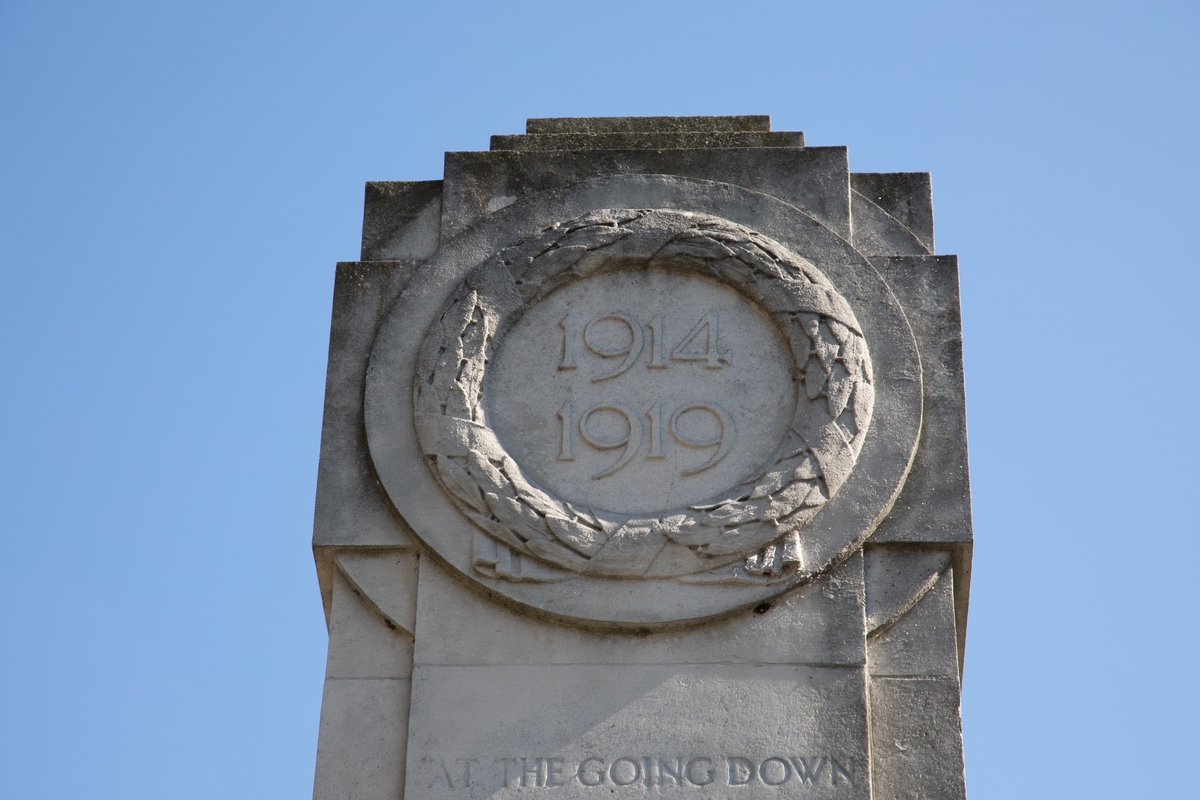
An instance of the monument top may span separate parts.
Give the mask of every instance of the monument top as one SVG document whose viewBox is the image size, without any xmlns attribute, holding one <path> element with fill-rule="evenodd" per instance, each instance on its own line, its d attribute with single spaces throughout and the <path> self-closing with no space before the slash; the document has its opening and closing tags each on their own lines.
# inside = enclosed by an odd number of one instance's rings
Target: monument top
<svg viewBox="0 0 1200 800">
<path fill-rule="evenodd" d="M 844 147 L 807 147 L 802 133 L 771 131 L 768 116 L 530 119 L 523 134 L 493 136 L 488 152 L 447 152 L 443 180 L 368 183 L 360 262 L 338 265 L 314 542 L 331 635 L 316 796 L 504 799 L 545 787 L 566 798 L 639 795 L 666 787 L 766 800 L 801 786 L 815 798 L 963 797 L 958 701 L 971 547 L 956 259 L 934 254 L 930 181 L 925 173 L 853 173 Z"/>
<path fill-rule="evenodd" d="M 766 132 L 771 130 L 770 116 L 766 115 L 744 115 L 740 116 L 677 116 L 529 118 L 526 123 L 526 134 L 533 134 L 648 132 L 716 132 L 751 131 Z"/>
</svg>

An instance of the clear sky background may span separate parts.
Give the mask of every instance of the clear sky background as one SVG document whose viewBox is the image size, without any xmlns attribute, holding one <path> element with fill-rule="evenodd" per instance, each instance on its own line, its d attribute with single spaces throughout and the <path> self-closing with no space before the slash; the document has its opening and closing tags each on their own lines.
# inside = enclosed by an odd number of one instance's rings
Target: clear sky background
<svg viewBox="0 0 1200 800">
<path fill-rule="evenodd" d="M 443 151 L 487 149 L 489 134 L 522 132 L 526 116 L 768 113 L 776 130 L 804 130 L 810 145 L 847 145 L 854 171 L 932 171 L 938 252 L 960 255 L 976 543 L 963 700 L 968 789 L 972 798 L 1195 798 L 1197 749 L 1198 423 L 1200 6 L 1191 2 L 669 2 L 539 3 L 73 2 L 0 0 L 0 609 L 0 795 L 13 798 L 296 798 L 310 795 L 326 644 L 310 541 L 334 262 L 357 258 L 364 181 L 441 178 Z"/>
</svg>

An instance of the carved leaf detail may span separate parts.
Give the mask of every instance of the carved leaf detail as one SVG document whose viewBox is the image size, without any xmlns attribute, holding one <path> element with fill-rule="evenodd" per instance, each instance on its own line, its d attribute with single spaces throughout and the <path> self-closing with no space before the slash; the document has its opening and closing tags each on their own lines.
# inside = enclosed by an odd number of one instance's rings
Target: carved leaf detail
<svg viewBox="0 0 1200 800">
<path fill-rule="evenodd" d="M 773 494 L 779 490 L 791 476 L 793 470 L 790 466 L 768 472 L 760 478 L 750 495 L 750 499 L 759 499 Z"/>
<path fill-rule="evenodd" d="M 766 516 L 771 519 L 776 519 L 787 514 L 804 503 L 813 487 L 807 482 L 799 481 L 790 485 L 773 498 L 773 502 L 767 511 Z"/>
<path fill-rule="evenodd" d="M 546 561 L 563 566 L 576 572 L 581 572 L 589 567 L 589 560 L 576 554 L 568 548 L 545 541 L 534 540 L 524 544 L 532 554 Z"/>
<path fill-rule="evenodd" d="M 628 235 L 628 231 L 618 227 L 606 225 L 593 225 L 571 231 L 561 238 L 558 243 L 560 248 L 567 247 L 583 247 L 590 250 L 606 246 L 618 241 Z"/>
<path fill-rule="evenodd" d="M 818 355 L 814 353 L 809 358 L 804 369 L 804 380 L 806 393 L 809 400 L 815 400 L 824 390 L 827 378 L 823 365 Z"/>
<path fill-rule="evenodd" d="M 843 363 L 835 363 L 832 368 L 826 392 L 829 415 L 835 419 L 840 416 L 845 409 L 851 393 L 854 387 L 854 381 Z"/>
<path fill-rule="evenodd" d="M 511 497 L 515 496 L 511 482 L 501 471 L 490 463 L 486 458 L 475 452 L 471 452 L 468 456 L 471 476 L 481 484 L 485 491 L 501 493 Z"/>
<path fill-rule="evenodd" d="M 607 536 L 601 532 L 564 517 L 546 516 L 546 521 L 552 532 L 557 538 L 584 556 L 593 556 L 607 540 Z"/>
<path fill-rule="evenodd" d="M 524 551 L 526 543 L 515 535 L 510 529 L 488 514 L 475 513 L 469 510 L 463 510 L 467 517 L 477 526 L 494 538 L 520 551 Z"/>
<path fill-rule="evenodd" d="M 820 468 L 816 461 L 810 456 L 806 456 L 797 466 L 793 474 L 793 478 L 797 480 L 805 480 L 814 479 L 820 476 Z"/>
<path fill-rule="evenodd" d="M 744 504 L 735 504 L 720 507 L 708 513 L 708 520 L 711 524 L 721 526 L 734 526 L 758 519 L 761 512 L 758 508 Z"/>
<path fill-rule="evenodd" d="M 523 503 L 508 496 L 488 493 L 486 497 L 489 506 L 498 519 L 517 531 L 519 535 L 524 534 L 524 538 L 544 538 L 549 531 L 544 530 L 544 521 L 533 510 Z"/>
<path fill-rule="evenodd" d="M 456 464 L 448 456 L 437 459 L 437 468 L 438 474 L 455 495 L 479 512 L 486 513 L 487 509 L 477 483 L 473 481 L 467 472 Z"/>
<path fill-rule="evenodd" d="M 658 259 L 664 259 L 680 255 L 709 260 L 719 260 L 733 257 L 734 253 L 730 249 L 708 237 L 700 235 L 692 236 L 681 235 L 681 237 L 670 242 L 659 252 Z"/>
<path fill-rule="evenodd" d="M 818 334 L 812 341 L 813 348 L 819 357 L 827 372 L 831 370 L 834 361 L 840 350 L 840 345 L 837 340 L 829 330 L 826 323 L 818 326 Z M 825 323 L 831 322 L 825 319 Z"/>
<path fill-rule="evenodd" d="M 435 366 L 432 381 L 434 387 L 443 398 L 454 386 L 462 360 L 463 352 L 461 341 L 457 340 L 441 354 Z"/>
</svg>

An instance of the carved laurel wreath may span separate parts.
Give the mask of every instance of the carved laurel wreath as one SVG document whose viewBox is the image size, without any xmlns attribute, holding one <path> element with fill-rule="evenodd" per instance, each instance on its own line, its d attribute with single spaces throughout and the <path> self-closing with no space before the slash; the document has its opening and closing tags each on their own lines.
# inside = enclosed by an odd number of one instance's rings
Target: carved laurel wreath
<svg viewBox="0 0 1200 800">
<path fill-rule="evenodd" d="M 495 254 L 469 274 L 422 342 L 414 384 L 415 426 L 428 466 L 460 511 L 497 543 L 537 561 L 575 573 L 607 577 L 668 577 L 703 573 L 732 564 L 760 576 L 800 565 L 800 530 L 845 481 L 854 466 L 871 421 L 874 398 L 870 356 L 859 324 L 848 304 L 816 268 L 767 236 L 720 218 L 665 210 L 605 209 L 557 225 Z M 488 426 L 482 394 L 485 371 L 500 338 L 530 306 L 567 284 L 605 271 L 672 269 L 715 279 L 740 292 L 768 314 L 787 340 L 801 384 L 789 432 L 759 474 L 709 501 L 656 516 L 622 515 L 563 501 L 531 483 Z"/>
</svg>

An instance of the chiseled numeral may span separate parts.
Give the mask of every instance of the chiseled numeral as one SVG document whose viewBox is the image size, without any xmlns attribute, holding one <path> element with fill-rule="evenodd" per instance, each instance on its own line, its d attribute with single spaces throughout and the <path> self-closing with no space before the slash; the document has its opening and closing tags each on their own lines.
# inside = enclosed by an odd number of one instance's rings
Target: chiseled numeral
<svg viewBox="0 0 1200 800">
<path fill-rule="evenodd" d="M 681 472 L 682 476 L 691 476 L 713 467 L 726 456 L 736 441 L 736 430 L 731 416 L 717 404 L 703 403 L 693 403 L 681 407 L 673 413 L 670 422 L 670 429 L 673 437 L 686 447 L 699 449 L 716 446 L 717 448 L 709 460 L 698 466 Z M 703 440 L 690 438 L 679 431 L 678 422 L 681 416 L 692 411 L 705 411 L 715 416 L 719 424 L 720 431 L 716 438 Z"/>
<path fill-rule="evenodd" d="M 557 413 L 560 422 L 561 434 L 561 440 L 560 451 L 557 460 L 562 461 L 573 461 L 575 457 L 573 451 L 571 430 L 573 426 L 573 404 L 566 401 Z"/>
<path fill-rule="evenodd" d="M 580 438 L 591 447 L 603 451 L 621 449 L 620 457 L 607 468 L 591 477 L 596 480 L 611 476 L 629 464 L 640 450 L 643 442 L 648 438 L 649 447 L 644 459 L 660 460 L 665 458 L 663 443 L 663 403 L 653 403 L 644 415 L 640 415 L 630 406 L 621 402 L 602 402 L 591 406 L 579 416 L 577 428 Z M 736 442 L 736 428 L 733 418 L 719 404 L 699 402 L 682 405 L 670 415 L 667 428 L 678 443 L 687 448 L 696 449 L 717 448 L 707 460 L 700 465 L 680 471 L 681 476 L 692 476 L 711 468 L 721 461 L 730 451 Z M 680 417 L 691 412 L 707 412 L 717 420 L 718 432 L 713 438 L 695 438 L 681 431 L 679 425 Z M 575 414 L 573 402 L 566 402 L 556 414 L 560 422 L 561 443 L 558 461 L 574 461 L 573 436 Z M 622 416 L 628 431 L 617 439 L 603 439 L 591 427 L 592 416 L 601 412 L 610 412 Z"/>
<path fill-rule="evenodd" d="M 579 428 L 581 436 L 586 443 L 600 450 L 624 449 L 617 461 L 608 468 L 592 476 L 593 479 L 601 479 L 610 476 L 628 464 L 641 446 L 644 430 L 639 416 L 623 403 L 601 403 L 591 407 L 580 417 Z M 629 429 L 625 436 L 615 442 L 597 438 L 589 429 L 588 423 L 595 412 L 610 411 L 621 414 L 625 419 Z"/>
<path fill-rule="evenodd" d="M 572 370 L 577 368 L 577 360 L 576 345 L 578 330 L 575 312 L 570 312 L 559 322 L 559 326 L 563 331 L 563 339 L 562 358 L 558 370 Z"/>
<path fill-rule="evenodd" d="M 650 361 L 646 365 L 648 369 L 665 369 L 667 365 L 665 357 L 666 353 L 666 341 L 665 321 L 662 313 L 657 313 L 645 325 L 650 335 Z"/>
<path fill-rule="evenodd" d="M 706 369 L 719 369 L 724 364 L 732 366 L 731 353 L 726 349 L 720 348 L 719 333 L 719 317 L 717 311 L 710 311 L 700 320 L 671 353 L 671 361 L 703 361 Z"/>
<path fill-rule="evenodd" d="M 665 458 L 663 451 L 662 428 L 661 421 L 663 404 L 661 402 L 652 404 L 646 415 L 649 422 L 650 438 L 650 448 L 646 459 L 661 459 Z"/>
<path fill-rule="evenodd" d="M 705 369 L 719 369 L 725 366 L 732 366 L 732 351 L 721 344 L 719 318 L 717 310 L 709 310 L 667 356 L 667 334 L 664 314 L 656 312 L 644 325 L 630 314 L 617 311 L 599 315 L 580 328 L 576 312 L 570 311 L 558 324 L 563 333 L 562 354 L 557 370 L 573 370 L 578 368 L 578 342 L 582 341 L 587 350 L 605 360 L 622 359 L 613 370 L 591 378 L 592 382 L 606 381 L 625 373 L 635 364 L 644 351 L 648 351 L 647 369 L 666 369 L 670 362 L 703 362 Z M 618 322 L 629 330 L 629 345 L 610 348 L 596 339 L 594 326 L 604 322 Z"/>
<path fill-rule="evenodd" d="M 592 382 L 599 382 L 616 377 L 624 373 L 634 364 L 641 353 L 644 341 L 643 328 L 631 316 L 620 313 L 610 313 L 595 318 L 586 325 L 583 332 L 583 341 L 586 347 L 597 355 L 605 359 L 622 358 L 623 360 L 614 371 L 592 378 Z M 627 327 L 631 336 L 629 345 L 623 348 L 607 349 L 593 341 L 591 334 L 595 324 L 609 320 L 618 321 Z"/>
</svg>

